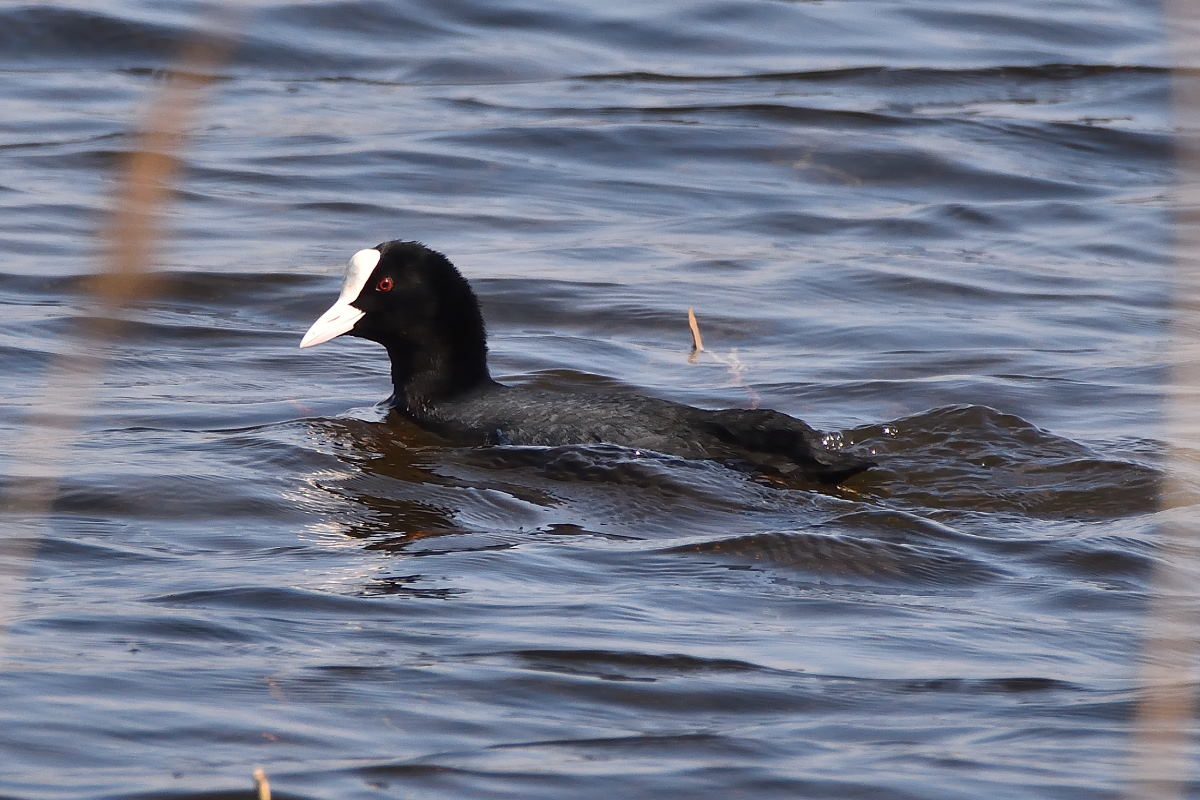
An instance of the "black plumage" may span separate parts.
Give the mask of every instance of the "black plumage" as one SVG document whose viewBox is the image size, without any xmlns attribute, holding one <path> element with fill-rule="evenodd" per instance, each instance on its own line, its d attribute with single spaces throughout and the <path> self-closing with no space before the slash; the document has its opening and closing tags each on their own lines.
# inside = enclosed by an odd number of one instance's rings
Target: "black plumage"
<svg viewBox="0 0 1200 800">
<path fill-rule="evenodd" d="M 801 420 L 770 410 L 706 410 L 665 400 L 637 395 L 543 390 L 502 385 L 491 378 L 487 365 L 485 325 L 475 296 L 468 283 L 445 256 L 416 242 L 390 241 L 355 256 L 355 260 L 366 254 L 360 276 L 348 279 L 341 299 L 309 330 L 302 347 L 345 333 L 378 342 L 386 348 L 392 365 L 393 407 L 422 427 L 461 443 L 559 446 L 573 444 L 607 443 L 695 459 L 711 459 L 742 469 L 834 484 L 873 466 L 874 462 L 824 447 L 819 433 Z M 375 258 L 379 257 L 368 277 L 365 272 Z"/>
</svg>

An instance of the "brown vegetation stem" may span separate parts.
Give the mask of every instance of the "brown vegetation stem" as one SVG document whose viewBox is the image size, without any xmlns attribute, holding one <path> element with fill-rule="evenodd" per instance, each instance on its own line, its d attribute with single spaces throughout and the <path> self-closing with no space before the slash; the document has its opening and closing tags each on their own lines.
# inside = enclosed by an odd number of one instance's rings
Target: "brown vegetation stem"
<svg viewBox="0 0 1200 800">
<path fill-rule="evenodd" d="M 20 589 L 66 466 L 69 452 L 96 392 L 111 343 L 120 333 L 124 308 L 153 291 L 151 271 L 157 246 L 161 238 L 162 218 L 180 162 L 178 157 L 200 102 L 198 90 L 208 85 L 233 44 L 233 35 L 210 33 L 195 36 L 182 50 L 176 69 L 170 72 L 150 101 L 130 154 L 121 168 L 110 218 L 100 236 L 104 256 L 102 267 L 88 287 L 89 296 L 83 303 L 90 306 L 65 342 L 63 352 L 50 363 L 42 396 L 25 420 L 20 440 L 15 443 L 11 471 L 15 477 L 5 496 L 3 508 L 12 524 L 0 539 L 0 634 L 14 619 Z M 217 8 L 207 30 L 234 31 L 229 9 Z"/>
<path fill-rule="evenodd" d="M 261 767 L 254 769 L 253 776 L 257 792 L 258 800 L 271 800 L 271 790 L 269 781 L 263 769 Z"/>
<path fill-rule="evenodd" d="M 1197 774 L 1191 732 L 1194 726 L 1197 646 L 1196 534 L 1200 527 L 1194 511 L 1200 499 L 1196 481 L 1200 478 L 1200 352 L 1196 341 L 1200 326 L 1200 140 L 1200 5 L 1191 0 L 1168 0 L 1163 9 L 1173 57 L 1172 98 L 1176 126 L 1177 184 L 1174 200 L 1176 230 L 1173 303 L 1164 437 L 1168 443 L 1157 552 L 1138 674 L 1139 691 L 1131 747 L 1131 774 L 1126 796 L 1132 800 L 1173 800 L 1184 797 Z"/>
<path fill-rule="evenodd" d="M 693 353 L 704 351 L 704 347 L 697 320 L 693 307 L 688 307 L 688 321 L 692 336 L 693 346 Z"/>
</svg>

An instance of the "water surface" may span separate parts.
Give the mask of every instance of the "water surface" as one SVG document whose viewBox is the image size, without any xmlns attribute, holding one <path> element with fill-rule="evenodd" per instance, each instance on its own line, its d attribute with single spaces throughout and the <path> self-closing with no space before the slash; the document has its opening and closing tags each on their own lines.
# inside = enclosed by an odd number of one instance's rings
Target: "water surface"
<svg viewBox="0 0 1200 800">
<path fill-rule="evenodd" d="M 282 797 L 1112 798 L 1126 775 L 1136 670 L 1159 522 L 1172 170 L 1163 22 L 1155 3 L 716 0 L 702 3 L 378 2 L 257 3 L 193 130 L 162 254 L 163 290 L 130 310 L 122 338 L 100 348 L 104 369 L 47 520 L 7 516 L 9 537 L 38 543 L 13 624 L 0 640 L 0 796 L 18 798 L 245 797 L 258 764 Z M 298 337 L 335 296 L 349 254 L 390 238 L 419 239 L 444 252 L 474 281 L 490 327 L 493 373 L 507 382 L 644 393 L 709 407 L 762 405 L 800 416 L 883 465 L 838 491 L 777 485 L 712 465 L 599 446 L 544 450 L 448 448 L 375 407 L 390 391 L 383 351 L 356 339 L 299 352 Z M 0 459 L 7 484 L 34 471 L 18 436 L 44 398 L 46 369 L 94 310 L 85 289 L 132 126 L 201 7 L 112 0 L 0 8 L 0 349 L 6 374 Z M 688 306 L 696 307 L 710 352 L 689 360 Z"/>
</svg>

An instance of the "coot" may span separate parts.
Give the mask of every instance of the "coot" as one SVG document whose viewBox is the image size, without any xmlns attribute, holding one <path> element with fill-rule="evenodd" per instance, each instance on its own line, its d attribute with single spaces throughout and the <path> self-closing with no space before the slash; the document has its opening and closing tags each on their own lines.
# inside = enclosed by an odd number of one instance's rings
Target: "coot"
<svg viewBox="0 0 1200 800">
<path fill-rule="evenodd" d="M 823 447 L 818 433 L 803 421 L 773 410 L 705 410 L 665 400 L 636 395 L 549 391 L 502 385 L 491 378 L 488 368 L 485 328 L 478 302 L 469 284 L 445 256 L 417 242 L 395 240 L 358 252 L 351 258 L 338 300 L 312 325 L 299 345 L 308 348 L 346 333 L 382 344 L 389 354 L 394 392 L 390 404 L 422 427 L 460 443 L 558 446 L 600 442 L 697 459 L 715 460 L 740 469 L 833 484 L 874 466 L 874 462 Z"/>
</svg>

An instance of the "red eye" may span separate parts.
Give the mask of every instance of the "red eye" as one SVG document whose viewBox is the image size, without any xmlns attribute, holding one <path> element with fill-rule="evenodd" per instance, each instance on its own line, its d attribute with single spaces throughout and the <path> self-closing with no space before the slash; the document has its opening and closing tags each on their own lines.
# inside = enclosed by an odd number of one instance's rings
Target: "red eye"
<svg viewBox="0 0 1200 800">
<path fill-rule="evenodd" d="M 394 285 L 394 280 L 390 277 L 384 277 L 379 280 L 376 287 L 377 291 L 384 292 L 390 291 Z"/>
</svg>

